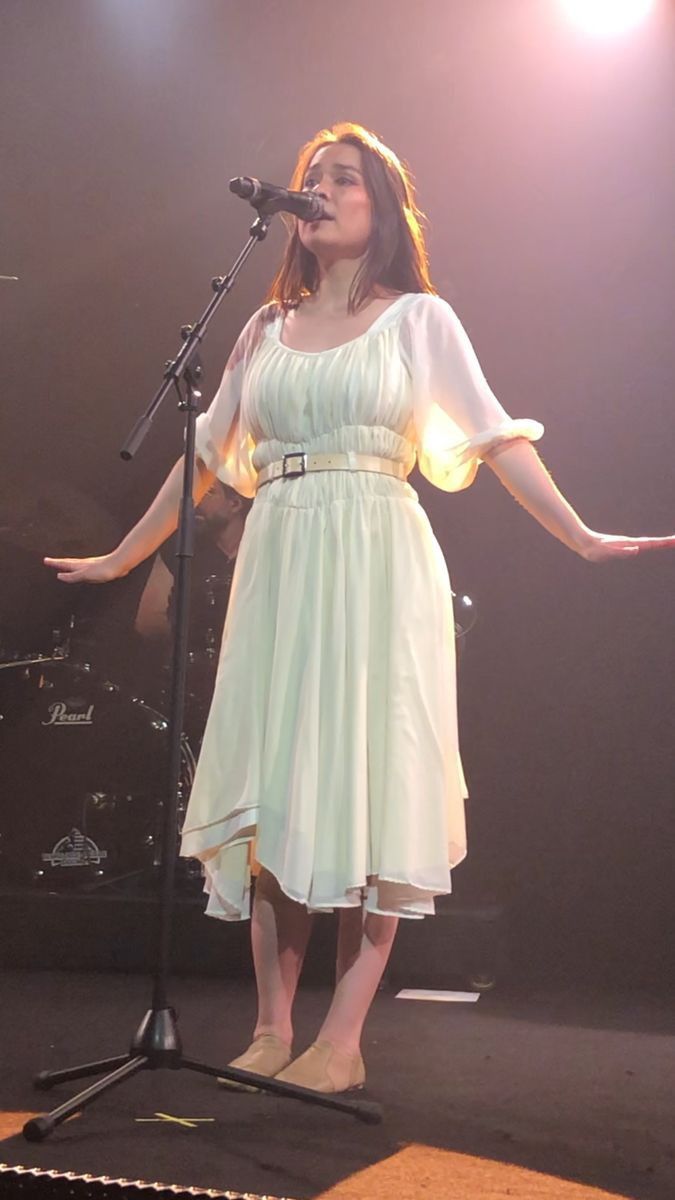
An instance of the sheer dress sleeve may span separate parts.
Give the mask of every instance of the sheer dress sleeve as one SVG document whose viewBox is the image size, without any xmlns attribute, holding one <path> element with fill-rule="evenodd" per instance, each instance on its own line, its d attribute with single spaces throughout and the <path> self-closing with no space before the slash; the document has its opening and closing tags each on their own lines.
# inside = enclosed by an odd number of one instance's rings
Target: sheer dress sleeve
<svg viewBox="0 0 675 1200">
<path fill-rule="evenodd" d="M 255 497 L 257 472 L 253 466 L 252 457 L 255 444 L 242 416 L 242 397 L 244 377 L 252 355 L 258 344 L 269 315 L 268 308 L 262 308 L 253 315 L 242 330 L 227 361 L 220 385 L 207 411 L 198 416 L 196 424 L 196 453 L 206 466 L 223 482 L 245 497 Z"/>
<path fill-rule="evenodd" d="M 460 491 L 472 483 L 484 455 L 499 444 L 520 438 L 536 442 L 544 432 L 543 424 L 531 419 L 512 419 L 489 387 L 468 336 L 450 305 L 439 297 L 425 294 L 411 306 L 402 323 L 402 350 L 412 378 L 414 419 L 419 469 L 428 480 L 444 491 Z"/>
</svg>

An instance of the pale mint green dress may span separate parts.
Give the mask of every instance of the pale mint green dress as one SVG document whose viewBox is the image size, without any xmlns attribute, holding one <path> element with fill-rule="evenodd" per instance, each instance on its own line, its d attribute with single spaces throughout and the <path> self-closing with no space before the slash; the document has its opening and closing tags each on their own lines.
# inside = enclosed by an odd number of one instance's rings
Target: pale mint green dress
<svg viewBox="0 0 675 1200">
<path fill-rule="evenodd" d="M 209 411 L 198 418 L 197 455 L 225 482 L 253 500 L 238 553 L 213 700 L 183 830 L 181 853 L 204 863 L 209 915 L 234 920 L 249 916 L 252 839 L 257 861 L 273 873 L 285 894 L 317 911 L 365 903 L 368 910 L 416 918 L 434 912 L 433 897 L 451 891 L 450 871 L 466 854 L 464 804 L 466 793 L 457 736 L 455 652 L 451 589 L 446 563 L 415 490 L 404 480 L 366 471 L 322 471 L 266 484 L 256 492 L 256 472 L 291 451 L 367 453 L 419 468 L 430 481 L 448 492 L 471 484 L 484 451 L 505 440 L 541 437 L 539 422 L 511 419 L 491 392 L 460 322 L 444 300 L 425 294 L 406 294 L 397 299 L 362 336 L 326 352 L 301 352 L 281 344 L 282 316 L 263 309 L 252 318 L 238 340 Z"/>
</svg>

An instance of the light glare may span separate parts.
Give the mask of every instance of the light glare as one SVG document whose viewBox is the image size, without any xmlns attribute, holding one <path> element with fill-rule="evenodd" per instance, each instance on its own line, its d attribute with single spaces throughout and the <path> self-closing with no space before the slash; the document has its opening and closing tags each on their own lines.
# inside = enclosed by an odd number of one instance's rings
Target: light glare
<svg viewBox="0 0 675 1200">
<path fill-rule="evenodd" d="M 561 0 L 562 6 L 572 20 L 589 33 L 600 35 L 610 35 L 624 32 L 636 25 L 647 16 L 655 0 Z"/>
</svg>

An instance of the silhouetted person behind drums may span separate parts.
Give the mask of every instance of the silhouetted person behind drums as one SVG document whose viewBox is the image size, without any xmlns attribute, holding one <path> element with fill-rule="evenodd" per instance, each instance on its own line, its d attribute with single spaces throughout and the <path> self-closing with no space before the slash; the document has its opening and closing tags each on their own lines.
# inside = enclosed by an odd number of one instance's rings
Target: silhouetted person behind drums
<svg viewBox="0 0 675 1200">
<path fill-rule="evenodd" d="M 189 630 L 189 660 L 186 705 L 186 728 L 196 743 L 200 740 L 210 703 L 223 627 L 228 605 L 236 557 L 251 501 L 216 479 L 196 510 L 194 557 L 192 562 Z M 169 666 L 174 616 L 174 586 L 177 569 L 177 540 L 175 534 L 163 544 L 155 556 L 135 614 L 133 630 L 143 641 L 149 653 L 143 656 L 146 692 L 161 709 L 167 709 L 169 681 L 168 672 L 156 669 Z"/>
<path fill-rule="evenodd" d="M 210 598 L 204 595 L 216 585 L 221 631 L 227 605 L 236 555 L 251 502 L 217 479 L 200 504 L 195 515 L 196 530 L 195 553 L 192 569 L 191 628 L 200 630 L 194 616 Z M 170 636 L 173 620 L 173 592 L 176 569 L 176 536 L 166 541 L 154 558 L 151 570 L 140 599 L 134 622 L 134 631 L 143 637 L 164 639 Z"/>
</svg>

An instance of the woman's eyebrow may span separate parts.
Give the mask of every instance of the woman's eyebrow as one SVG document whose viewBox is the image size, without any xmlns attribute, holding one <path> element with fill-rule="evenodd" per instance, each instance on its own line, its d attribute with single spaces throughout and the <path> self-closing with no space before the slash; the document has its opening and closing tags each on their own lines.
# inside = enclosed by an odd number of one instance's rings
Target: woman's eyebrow
<svg viewBox="0 0 675 1200">
<path fill-rule="evenodd" d="M 351 171 L 360 176 L 362 175 L 361 171 L 357 168 L 348 164 L 334 163 L 330 169 L 334 170 Z M 312 174 L 313 171 L 316 170 L 319 164 L 308 168 L 305 174 L 305 178 Z"/>
</svg>

